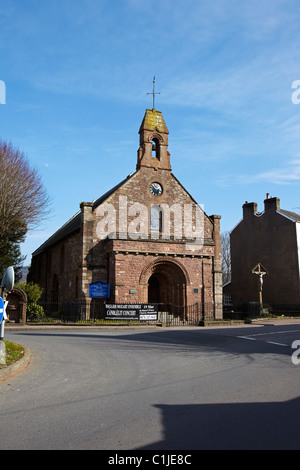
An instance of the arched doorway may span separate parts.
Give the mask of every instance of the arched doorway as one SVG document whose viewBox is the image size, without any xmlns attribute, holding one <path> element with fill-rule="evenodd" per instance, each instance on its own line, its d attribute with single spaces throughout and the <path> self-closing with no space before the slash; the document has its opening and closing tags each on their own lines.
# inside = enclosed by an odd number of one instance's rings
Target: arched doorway
<svg viewBox="0 0 300 470">
<path fill-rule="evenodd" d="M 149 279 L 148 284 L 148 303 L 160 303 L 160 283 L 159 279 L 156 275 L 152 275 Z"/>
<path fill-rule="evenodd" d="M 26 324 L 26 316 L 27 296 L 25 292 L 19 288 L 15 287 L 8 293 L 6 300 L 8 301 L 8 304 L 6 312 L 8 316 L 9 321 L 15 321 L 15 323 L 19 323 Z"/>
<path fill-rule="evenodd" d="M 141 277 L 141 282 L 145 287 L 145 294 L 144 296 L 145 302 L 152 303 L 156 303 L 162 306 L 169 305 L 167 306 L 185 307 L 186 303 L 186 286 L 188 282 L 186 276 L 186 274 L 181 266 L 177 262 L 164 260 L 160 259 L 147 266 L 144 270 Z"/>
</svg>

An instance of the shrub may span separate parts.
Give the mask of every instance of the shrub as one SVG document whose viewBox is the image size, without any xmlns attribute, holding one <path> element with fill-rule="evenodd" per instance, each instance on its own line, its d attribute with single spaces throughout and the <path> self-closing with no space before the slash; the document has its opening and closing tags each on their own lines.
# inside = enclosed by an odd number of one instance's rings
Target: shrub
<svg viewBox="0 0 300 470">
<path fill-rule="evenodd" d="M 27 297 L 28 304 L 35 303 L 39 301 L 43 292 L 43 288 L 39 286 L 39 285 L 32 282 L 26 283 L 28 282 L 23 282 L 19 284 L 18 284 L 17 288 L 18 287 L 26 293 Z"/>
<path fill-rule="evenodd" d="M 26 311 L 28 316 L 30 320 L 37 321 L 41 320 L 45 315 L 44 310 L 42 306 L 38 305 L 37 301 L 38 302 L 42 294 L 43 290 L 39 285 L 32 282 L 28 283 L 27 282 L 23 282 L 19 284 L 18 283 L 18 287 L 26 293 L 27 297 L 27 307 Z"/>
<path fill-rule="evenodd" d="M 45 315 L 43 307 L 39 305 L 36 303 L 30 303 L 32 304 L 28 304 L 27 307 L 26 312 L 27 310 L 27 315 L 29 316 L 30 320 L 37 321 L 39 321 L 43 319 Z"/>
</svg>

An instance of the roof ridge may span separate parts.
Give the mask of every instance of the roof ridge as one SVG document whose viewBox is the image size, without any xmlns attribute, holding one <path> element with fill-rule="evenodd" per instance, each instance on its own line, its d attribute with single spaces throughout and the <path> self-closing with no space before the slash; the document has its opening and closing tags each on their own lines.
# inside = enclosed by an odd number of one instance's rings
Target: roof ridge
<svg viewBox="0 0 300 470">
<path fill-rule="evenodd" d="M 284 209 L 280 209 L 279 212 L 295 220 L 296 221 L 300 221 L 300 214 L 290 211 Z"/>
<path fill-rule="evenodd" d="M 41 245 L 31 254 L 35 255 L 44 249 L 61 240 L 66 236 L 77 230 L 81 228 L 81 217 L 79 217 L 81 214 L 81 210 L 74 215 L 58 229 Z M 123 180 L 118 184 L 108 191 L 98 199 L 93 201 L 92 211 L 94 210 L 100 205 L 111 195 L 135 174 L 137 172 L 132 172 Z M 76 220 L 77 216 L 79 218 Z"/>
<path fill-rule="evenodd" d="M 135 171 L 131 173 L 128 176 L 118 184 L 111 189 L 109 190 L 103 195 L 96 200 L 94 201 L 92 209 L 93 209 L 93 211 L 100 205 L 110 196 L 118 189 L 130 179 L 137 172 Z"/>
<path fill-rule="evenodd" d="M 38 254 L 41 250 L 55 243 L 74 231 L 79 229 L 81 225 L 81 219 L 79 216 L 81 215 L 81 210 L 75 214 L 66 222 L 59 228 L 41 245 L 31 254 L 33 255 Z M 68 231 L 68 225 L 70 229 L 72 222 L 74 222 L 74 226 Z M 75 221 L 78 216 L 78 221 L 77 220 L 75 224 Z M 62 236 L 58 236 L 61 232 Z M 80 223 L 78 223 L 79 219 Z"/>
</svg>

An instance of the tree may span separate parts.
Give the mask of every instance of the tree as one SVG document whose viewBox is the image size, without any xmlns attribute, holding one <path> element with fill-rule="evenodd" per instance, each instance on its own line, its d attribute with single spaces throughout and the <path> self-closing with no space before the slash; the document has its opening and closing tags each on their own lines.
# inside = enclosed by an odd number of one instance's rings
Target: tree
<svg viewBox="0 0 300 470">
<path fill-rule="evenodd" d="M 223 284 L 225 284 L 231 280 L 231 263 L 230 242 L 230 232 L 226 231 L 228 232 L 223 232 L 221 235 L 221 248 L 222 266 L 223 280 Z"/>
<path fill-rule="evenodd" d="M 49 198 L 44 187 L 40 176 L 35 168 L 31 168 L 27 159 L 24 154 L 19 149 L 15 149 L 12 144 L 8 144 L 0 140 L 0 251 L 3 257 L 11 254 L 13 259 L 16 254 L 16 250 L 19 244 L 23 241 L 28 230 L 35 228 L 40 221 L 49 213 Z M 15 260 L 20 261 L 20 250 Z M 3 273 L 0 272 L 0 278 Z"/>
<path fill-rule="evenodd" d="M 26 257 L 21 255 L 20 246 L 16 243 L 8 241 L 6 244 L 1 243 L 0 256 L 0 279 L 1 279 L 7 267 L 13 266 L 15 271 L 15 276 L 16 282 L 19 278 L 19 268 L 21 268 Z"/>
<path fill-rule="evenodd" d="M 16 225 L 14 233 L 13 230 L 9 235 L 5 235 L 0 238 L 0 280 L 4 273 L 4 272 L 8 266 L 14 266 L 16 279 L 18 278 L 18 270 L 22 265 L 26 257 L 22 257 L 19 244 L 24 241 L 26 232 L 25 228 Z"/>
</svg>

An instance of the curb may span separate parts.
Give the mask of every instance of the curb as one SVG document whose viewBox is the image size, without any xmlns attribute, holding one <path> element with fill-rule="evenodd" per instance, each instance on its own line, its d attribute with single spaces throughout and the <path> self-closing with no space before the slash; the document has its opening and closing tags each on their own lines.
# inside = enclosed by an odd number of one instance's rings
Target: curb
<svg viewBox="0 0 300 470">
<path fill-rule="evenodd" d="M 0 370 L 0 383 L 8 379 L 13 377 L 24 370 L 30 363 L 32 358 L 32 355 L 29 349 L 22 346 L 24 349 L 24 355 L 21 359 L 5 368 L 5 369 Z"/>
<path fill-rule="evenodd" d="M 131 325 L 127 323 L 125 324 L 116 324 L 100 325 L 96 325 L 86 324 L 88 325 L 80 324 L 44 324 L 26 325 L 8 325 L 4 328 L 6 332 L 14 332 L 34 330 L 36 331 L 43 330 L 81 330 L 99 331 L 112 330 L 133 330 L 137 329 L 141 330 L 146 329 L 161 330 L 163 325 L 162 324 L 148 325 Z"/>
</svg>

